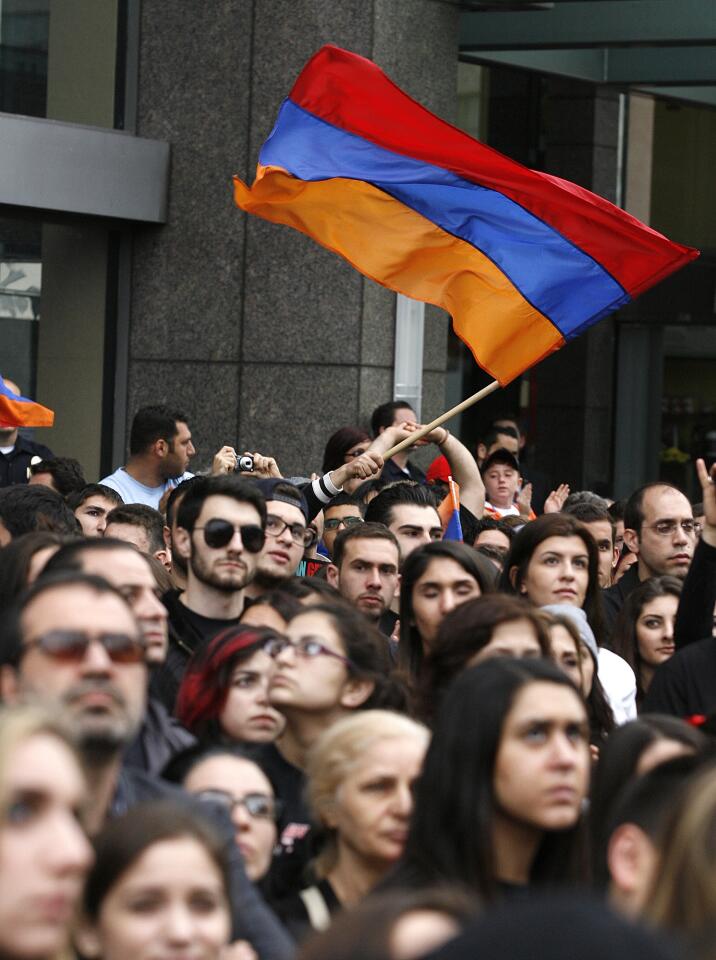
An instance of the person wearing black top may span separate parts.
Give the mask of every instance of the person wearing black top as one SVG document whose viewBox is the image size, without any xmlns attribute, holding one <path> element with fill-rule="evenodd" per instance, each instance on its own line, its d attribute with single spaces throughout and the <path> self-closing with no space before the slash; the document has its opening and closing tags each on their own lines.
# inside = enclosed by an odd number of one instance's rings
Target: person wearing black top
<svg viewBox="0 0 716 960">
<path fill-rule="evenodd" d="M 244 607 L 246 587 L 255 574 L 258 554 L 263 547 L 266 516 L 265 500 L 254 484 L 232 475 L 195 478 L 180 502 L 174 539 L 175 550 L 187 560 L 187 583 L 185 592 L 169 592 L 162 598 L 169 614 L 170 637 L 167 658 L 153 685 L 154 692 L 172 709 L 183 673 L 192 654 L 222 630 L 237 623 Z"/>
<path fill-rule="evenodd" d="M 716 464 L 707 472 L 704 460 L 697 460 L 696 466 L 703 493 L 704 509 L 704 524 L 689 572 L 685 578 L 675 624 L 676 653 L 657 669 L 644 702 L 644 711 L 666 713 L 682 717 L 694 715 L 709 715 L 716 712 L 716 639 L 712 636 L 714 607 L 716 603 Z"/>
<path fill-rule="evenodd" d="M 439 711 L 422 773 L 415 787 L 415 805 L 403 860 L 385 884 L 395 887 L 424 887 L 436 884 L 455 884 L 478 894 L 485 903 L 520 894 L 533 885 L 572 883 L 580 877 L 580 822 L 582 805 L 587 792 L 590 768 L 589 725 L 583 700 L 568 677 L 557 666 L 545 660 L 520 660 L 495 658 L 465 670 L 450 686 Z"/>
</svg>

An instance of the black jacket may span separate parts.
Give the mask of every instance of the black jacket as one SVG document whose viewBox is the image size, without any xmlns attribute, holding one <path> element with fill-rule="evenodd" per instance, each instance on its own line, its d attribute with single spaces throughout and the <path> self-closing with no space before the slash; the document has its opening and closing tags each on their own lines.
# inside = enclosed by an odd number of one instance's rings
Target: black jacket
<svg viewBox="0 0 716 960">
<path fill-rule="evenodd" d="M 0 487 L 16 484 L 28 483 L 28 476 L 27 472 L 32 458 L 37 456 L 43 459 L 54 459 L 54 453 L 44 445 L 36 443 L 20 435 L 13 450 L 8 454 L 0 453 Z"/>
<path fill-rule="evenodd" d="M 148 699 L 144 720 L 135 740 L 128 748 L 124 755 L 123 761 L 125 765 L 152 775 L 159 775 L 173 755 L 195 744 L 197 740 L 176 719 L 170 716 L 163 703 L 151 696 Z"/>
<path fill-rule="evenodd" d="M 638 575 L 638 562 L 632 565 L 616 584 L 602 591 L 604 622 L 607 636 L 611 637 L 619 613 L 628 595 L 642 583 Z"/>
</svg>

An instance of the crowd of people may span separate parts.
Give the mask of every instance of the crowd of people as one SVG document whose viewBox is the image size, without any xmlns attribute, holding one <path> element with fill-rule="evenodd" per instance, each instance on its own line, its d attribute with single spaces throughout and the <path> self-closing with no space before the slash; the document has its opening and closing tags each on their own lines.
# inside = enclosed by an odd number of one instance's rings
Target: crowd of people
<svg viewBox="0 0 716 960">
<path fill-rule="evenodd" d="M 695 464 L 702 499 L 696 505 L 668 481 L 654 480 L 621 501 L 555 484 L 525 462 L 524 435 L 514 415 L 495 419 L 472 451 L 442 425 L 416 441 L 435 453 L 427 473 L 395 445 L 421 429 L 410 406 L 392 401 L 375 409 L 369 430 L 347 425 L 328 438 L 320 471 L 286 478 L 271 453 L 220 447 L 206 473 L 191 473 L 194 448 L 188 415 L 164 406 L 144 407 L 133 416 L 127 464 L 89 484 L 78 461 L 55 454 L 10 426 L 0 431 L 0 956 L 12 960 L 278 960 L 458 958 L 716 958 L 716 465 Z"/>
</svg>

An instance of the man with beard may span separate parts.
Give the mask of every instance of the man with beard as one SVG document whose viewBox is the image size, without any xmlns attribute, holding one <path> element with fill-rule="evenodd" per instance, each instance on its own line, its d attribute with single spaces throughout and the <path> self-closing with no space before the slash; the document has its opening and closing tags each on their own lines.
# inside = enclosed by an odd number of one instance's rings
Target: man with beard
<svg viewBox="0 0 716 960">
<path fill-rule="evenodd" d="M 306 549 L 315 542 L 315 531 L 308 527 L 308 505 L 305 497 L 295 485 L 283 479 L 262 479 L 254 482 L 256 487 L 266 499 L 265 543 L 257 558 L 256 573 L 247 590 L 247 596 L 254 598 L 270 590 L 278 588 L 288 579 L 293 577 Z"/>
<path fill-rule="evenodd" d="M 352 604 L 386 635 L 390 635 L 397 619 L 391 612 L 390 607 L 399 584 L 399 568 L 400 550 L 396 536 L 381 523 L 365 522 L 340 532 L 334 544 L 333 559 L 327 570 L 327 580 L 345 600 Z"/>
<path fill-rule="evenodd" d="M 163 406 L 148 406 L 139 410 L 133 420 L 130 436 L 130 456 L 127 464 L 102 480 L 102 484 L 115 490 L 125 503 L 142 503 L 157 509 L 164 494 L 192 475 L 186 471 L 195 451 L 185 415 Z"/>
<path fill-rule="evenodd" d="M 91 835 L 98 833 L 105 821 L 149 799 L 168 798 L 186 804 L 198 818 L 206 817 L 223 843 L 229 867 L 232 896 L 231 907 L 235 939 L 249 939 L 257 954 L 266 960 L 291 960 L 291 943 L 246 876 L 235 842 L 235 830 L 225 810 L 194 802 L 167 783 L 125 765 L 124 752 L 137 733 L 144 715 L 147 683 L 146 642 L 136 618 L 120 592 L 99 576 L 69 572 L 40 578 L 22 599 L 21 607 L 3 619 L 0 640 L 0 696 L 5 703 L 36 702 L 59 710 L 75 735 L 87 777 L 88 803 L 84 811 L 86 828 Z M 25 814 L 32 818 L 32 800 Z"/>
<path fill-rule="evenodd" d="M 169 649 L 163 669 L 163 687 L 170 681 L 173 689 L 177 691 L 187 662 L 197 648 L 204 645 L 222 630 L 237 623 L 244 607 L 245 589 L 255 576 L 258 556 L 265 543 L 266 503 L 256 484 L 231 475 L 196 478 L 181 501 L 177 513 L 174 539 L 177 552 L 187 560 L 186 589 L 180 593 L 171 591 L 162 598 L 168 611 L 171 629 Z"/>
</svg>

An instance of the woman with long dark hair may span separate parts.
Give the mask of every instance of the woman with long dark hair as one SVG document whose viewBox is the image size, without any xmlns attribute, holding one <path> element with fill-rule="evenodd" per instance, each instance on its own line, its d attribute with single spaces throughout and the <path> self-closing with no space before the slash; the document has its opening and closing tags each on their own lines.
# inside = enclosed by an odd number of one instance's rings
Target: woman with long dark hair
<svg viewBox="0 0 716 960">
<path fill-rule="evenodd" d="M 443 540 L 430 543 L 413 551 L 405 560 L 401 574 L 400 605 L 400 642 L 398 650 L 398 662 L 403 671 L 414 679 L 419 678 L 424 660 L 436 639 L 441 622 L 450 611 L 469 600 L 493 591 L 496 574 L 494 565 L 471 548 L 461 543 Z"/>
<path fill-rule="evenodd" d="M 615 799 L 632 779 L 642 775 L 661 763 L 679 756 L 705 753 L 710 743 L 701 731 L 678 718 L 659 714 L 643 714 L 639 718 L 621 726 L 612 733 L 601 750 L 592 778 L 589 815 L 593 876 L 597 886 L 606 886 L 608 876 L 606 853 L 610 821 Z"/>
<path fill-rule="evenodd" d="M 493 659 L 470 668 L 458 676 L 442 701 L 421 776 L 417 783 L 413 818 L 403 860 L 390 885 L 419 886 L 453 883 L 466 887 L 490 902 L 517 889 L 535 885 L 572 882 L 581 875 L 580 814 L 588 786 L 590 760 L 588 723 L 584 703 L 570 680 L 553 664 L 544 660 Z"/>
<path fill-rule="evenodd" d="M 370 445 L 371 441 L 370 435 L 362 428 L 354 426 L 344 426 L 333 433 L 329 438 L 326 444 L 323 457 L 322 472 L 324 474 L 337 469 L 354 458 L 364 453 Z"/>
<path fill-rule="evenodd" d="M 544 515 L 524 526 L 514 538 L 500 581 L 500 590 L 520 595 L 539 607 L 563 604 L 583 609 L 597 644 L 599 675 L 617 723 L 636 717 L 636 681 L 632 670 L 624 660 L 605 647 L 606 639 L 599 582 L 599 554 L 596 542 L 585 526 L 573 516 L 559 513 Z"/>
<path fill-rule="evenodd" d="M 544 621 L 531 605 L 519 598 L 495 593 L 469 600 L 446 615 L 439 628 L 437 637 L 424 662 L 419 687 L 420 714 L 423 720 L 429 723 L 435 714 L 450 683 L 461 671 L 490 657 L 511 656 L 518 658 L 550 657 L 549 635 Z"/>
<path fill-rule="evenodd" d="M 627 596 L 618 616 L 612 637 L 613 650 L 625 659 L 634 670 L 637 680 L 637 706 L 640 707 L 650 685 L 656 668 L 671 657 L 675 650 L 674 628 L 682 587 L 682 581 L 672 576 L 662 576 L 649 579 L 643 582 Z"/>
</svg>

